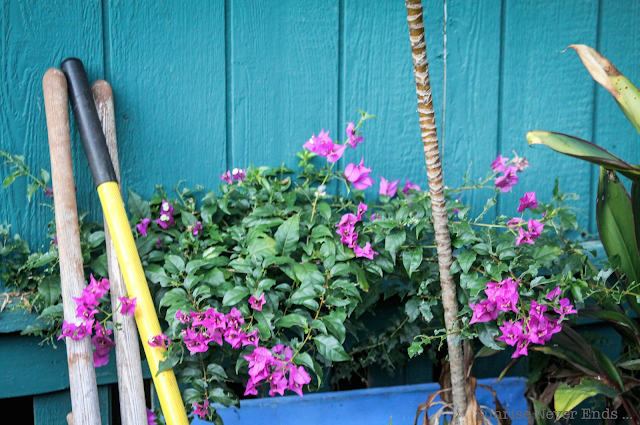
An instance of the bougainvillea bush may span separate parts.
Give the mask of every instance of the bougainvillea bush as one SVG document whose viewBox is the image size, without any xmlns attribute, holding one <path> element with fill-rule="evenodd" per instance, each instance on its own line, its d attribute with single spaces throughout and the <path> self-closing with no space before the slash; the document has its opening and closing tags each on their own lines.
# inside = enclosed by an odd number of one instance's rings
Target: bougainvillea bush
<svg viewBox="0 0 640 425">
<path fill-rule="evenodd" d="M 429 193 L 401 176 L 382 176 L 367 166 L 367 157 L 338 171 L 335 165 L 346 149 L 356 149 L 365 141 L 361 132 L 368 115 L 363 113 L 360 121 L 346 127 L 347 143 L 334 142 L 324 130 L 303 144 L 296 173 L 285 167 L 251 167 L 224 171 L 217 191 L 176 187 L 173 196 L 160 187 L 148 201 L 130 191 L 128 201 L 132 229 L 164 331 L 149 342 L 169 348 L 159 370 L 173 367 L 180 382 L 184 383 L 183 398 L 188 408 L 200 417 L 219 422 L 214 403 L 230 406 L 241 396 L 300 394 L 320 387 L 328 371 L 341 378 L 360 373 L 374 363 L 392 369 L 411 356 L 438 349 L 446 333 L 443 324 Z M 568 202 L 573 198 L 555 189 L 549 203 L 539 200 L 533 192 L 524 194 L 519 205 L 506 206 L 513 213 L 483 222 L 501 193 L 517 190 L 519 178 L 526 178 L 528 163 L 523 157 L 499 157 L 487 167 L 487 177 L 447 191 L 451 233 L 457 259 L 451 268 L 459 285 L 461 339 L 477 339 L 494 351 L 510 348 L 514 357 L 526 355 L 530 347 L 544 345 L 582 305 L 592 286 L 603 284 L 578 244 L 567 236 L 579 226 Z M 30 253 L 28 246 L 3 226 L 2 280 L 25 294 L 23 306 L 38 310 L 41 319 L 26 330 L 54 341 L 61 336 L 79 337 L 76 327 L 84 325 L 84 335 L 93 337 L 101 364 L 108 362 L 111 328 L 109 298 L 104 296 L 85 309 L 78 300 L 79 322 L 63 325 L 55 239 L 47 252 Z M 98 289 L 107 276 L 102 225 L 81 221 L 81 238 L 88 279 Z M 400 308 L 380 331 L 370 331 L 362 319 L 392 298 L 399 300 Z M 4 154 L 15 169 L 9 182 L 28 174 L 34 187 L 49 190 L 47 175 L 31 176 L 22 158 Z M 471 190 L 484 191 L 488 200 L 479 214 L 463 201 Z M 134 309 L 135 300 L 123 299 L 117 308 Z"/>
</svg>

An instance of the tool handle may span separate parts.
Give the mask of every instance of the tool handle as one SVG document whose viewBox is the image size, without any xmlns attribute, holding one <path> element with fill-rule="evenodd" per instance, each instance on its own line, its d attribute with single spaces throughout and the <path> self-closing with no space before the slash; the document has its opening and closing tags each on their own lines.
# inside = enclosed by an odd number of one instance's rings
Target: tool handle
<svg viewBox="0 0 640 425">
<path fill-rule="evenodd" d="M 96 188 L 106 182 L 117 182 L 116 177 L 95 105 L 91 90 L 83 64 L 79 59 L 69 58 L 61 63 L 61 68 L 65 75 L 68 83 L 70 101 L 93 178 Z"/>
</svg>

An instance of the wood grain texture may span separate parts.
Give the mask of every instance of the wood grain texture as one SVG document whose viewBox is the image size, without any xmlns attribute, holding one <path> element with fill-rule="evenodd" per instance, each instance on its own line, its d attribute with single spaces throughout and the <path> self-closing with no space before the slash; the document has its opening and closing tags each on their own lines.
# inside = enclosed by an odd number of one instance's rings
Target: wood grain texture
<svg viewBox="0 0 640 425">
<path fill-rule="evenodd" d="M 503 51 L 501 68 L 500 133 L 498 142 L 499 152 L 511 158 L 513 149 L 528 159 L 532 167 L 519 174 L 520 180 L 511 192 L 498 198 L 498 213 L 513 216 L 517 214 L 518 200 L 526 192 L 535 191 L 540 201 L 549 202 L 555 177 L 559 177 L 561 191 L 578 193 L 580 200 L 573 204 L 587 214 L 579 215 L 580 223 L 586 226 L 592 195 L 589 164 L 562 156 L 540 145 L 527 150 L 526 133 L 532 130 L 544 130 L 565 133 L 589 140 L 592 136 L 592 121 L 594 114 L 593 85 L 584 83 L 584 68 L 573 52 L 560 53 L 569 45 L 575 43 L 594 45 L 596 40 L 598 16 L 598 0 L 561 1 L 545 0 L 537 2 L 506 2 L 503 12 Z"/>
<path fill-rule="evenodd" d="M 482 178 L 490 171 L 488 165 L 497 155 L 499 99 L 500 88 L 501 2 L 495 1 L 471 2 L 463 0 L 448 0 L 447 47 L 447 89 L 446 128 L 443 158 L 445 184 L 452 188 L 460 187 L 463 183 L 463 176 L 468 170 L 468 178 L 475 180 Z M 472 191 L 460 193 L 461 201 L 471 204 L 473 217 L 481 213 L 489 191 Z M 496 209 L 492 209 L 485 217 L 489 221 L 494 218 Z"/>
<path fill-rule="evenodd" d="M 342 168 L 351 162 L 359 163 L 364 155 L 366 167 L 371 167 L 375 184 L 365 192 L 372 198 L 377 199 L 381 176 L 388 180 L 401 180 L 398 188 L 404 187 L 407 178 L 426 191 L 428 185 L 416 110 L 416 98 L 411 57 L 411 47 L 407 32 L 406 9 L 402 1 L 388 1 L 376 2 L 361 0 L 345 0 L 343 18 L 344 62 L 339 138 L 344 141 L 346 137 L 345 130 L 349 121 L 357 122 L 359 116 L 355 109 L 360 109 L 377 116 L 377 120 L 366 121 L 364 132 L 365 143 L 358 145 L 356 149 L 347 148 L 341 162 Z M 441 123 L 443 68 L 442 28 L 443 12 L 442 2 L 424 2 L 425 31 L 434 106 L 437 124 Z"/>
<path fill-rule="evenodd" d="M 126 425 L 144 424 L 147 417 L 142 374 L 138 333 L 134 317 L 130 315 L 123 315 L 118 307 L 122 304 L 118 298 L 128 298 L 126 286 L 120 268 L 114 244 L 105 219 L 105 243 L 107 247 L 107 253 L 110 287 L 111 305 L 114 309 L 112 319 L 114 323 L 120 323 L 120 327 L 113 330 L 116 344 L 115 350 L 118 373 L 118 387 L 120 412 L 121 424 Z M 117 179 L 120 184 L 120 170 L 118 156 L 113 97 L 113 93 L 109 83 L 103 80 L 98 80 L 91 86 L 98 113 Z"/>
<path fill-rule="evenodd" d="M 64 343 L 60 342 L 56 343 L 57 349 L 47 344 L 40 345 L 41 338 L 29 336 L 22 336 L 14 333 L 0 335 L 0 375 L 2 379 L 2 385 L 0 385 L 0 399 L 52 392 L 69 389 L 69 380 L 66 351 Z M 110 362 L 105 366 L 96 369 L 96 378 L 98 386 L 117 382 L 116 361 L 115 363 L 113 352 L 110 356 Z M 146 379 L 151 377 L 146 359 L 142 364 L 143 377 Z"/>
<path fill-rule="evenodd" d="M 598 46 L 594 48 L 613 63 L 623 75 L 638 87 L 640 83 L 640 39 L 638 35 L 640 31 L 640 3 L 628 0 L 602 0 L 601 6 L 600 27 Z M 612 96 L 600 84 L 595 84 L 595 112 L 593 142 L 633 165 L 640 163 L 640 137 L 621 111 Z M 590 229 L 592 233 L 597 234 L 597 227 L 595 219 L 595 194 L 598 182 L 598 174 L 597 167 L 593 166 L 592 179 L 592 203 Z M 585 69 L 580 78 L 583 84 L 587 84 L 591 77 Z M 622 180 L 629 191 L 630 187 L 629 180 L 622 176 Z M 576 56 L 574 60 L 579 60 Z"/>
<path fill-rule="evenodd" d="M 0 149 L 19 155 L 25 155 L 27 163 L 36 173 L 42 168 L 49 170 L 49 155 L 46 130 L 44 105 L 41 87 L 41 79 L 47 69 L 60 64 L 63 59 L 70 56 L 82 58 L 90 79 L 103 71 L 102 55 L 101 0 L 53 0 L 44 2 L 22 1 L 2 1 L 0 5 L 0 95 Z M 34 248 L 49 243 L 46 239 L 46 225 L 53 217 L 53 211 L 39 204 L 46 202 L 52 204 L 41 192 L 37 193 L 31 203 L 27 203 L 26 187 L 29 182 L 21 177 L 12 187 L 0 191 L 0 221 L 12 223 L 12 230 L 21 234 Z M 94 218 L 98 218 L 99 202 L 94 195 L 87 162 L 77 134 L 76 126 L 72 125 L 72 146 L 80 210 L 91 210 Z M 7 175 L 7 169 L 4 165 L 0 173 L 2 177 Z"/>
<path fill-rule="evenodd" d="M 153 1 L 148 0 L 133 3 L 120 1 L 104 3 L 108 8 L 105 25 L 109 47 L 105 66 L 107 79 L 111 82 L 118 107 L 116 120 L 119 136 L 120 162 L 124 194 L 130 188 L 144 196 L 151 196 L 155 184 L 162 184 L 169 192 L 182 179 L 191 187 L 200 184 L 210 187 L 217 187 L 222 169 L 226 167 L 225 89 L 225 25 L 224 2 Z"/>
<path fill-rule="evenodd" d="M 53 190 L 60 268 L 61 289 L 64 311 L 64 320 L 68 323 L 77 323 L 75 298 L 80 298 L 85 287 L 83 264 L 80 239 L 70 139 L 67 88 L 67 83 L 63 73 L 58 68 L 51 68 L 44 74 L 43 87 L 51 162 L 51 178 Z M 97 391 L 91 341 L 89 336 L 76 340 L 68 339 L 66 343 L 72 403 L 75 421 L 82 424 L 95 425 L 100 422 Z"/>
<path fill-rule="evenodd" d="M 338 0 L 318 1 L 304 0 L 258 1 L 230 0 L 229 21 L 230 28 L 231 82 L 230 93 L 232 97 L 230 117 L 232 148 L 228 166 L 242 168 L 250 164 L 276 166 L 284 162 L 294 169 L 297 163 L 294 153 L 302 150 L 302 144 L 323 129 L 330 130 L 330 136 L 337 139 L 338 77 L 338 37 L 339 19 Z"/>
<path fill-rule="evenodd" d="M 67 416 L 71 409 L 71 399 L 69 391 L 61 391 L 35 396 L 33 404 L 34 408 L 34 425 L 67 425 Z M 97 388 L 100 402 L 101 425 L 111 425 L 111 390 L 110 386 L 102 386 Z M 78 421 L 74 421 L 74 424 L 81 425 Z"/>
</svg>

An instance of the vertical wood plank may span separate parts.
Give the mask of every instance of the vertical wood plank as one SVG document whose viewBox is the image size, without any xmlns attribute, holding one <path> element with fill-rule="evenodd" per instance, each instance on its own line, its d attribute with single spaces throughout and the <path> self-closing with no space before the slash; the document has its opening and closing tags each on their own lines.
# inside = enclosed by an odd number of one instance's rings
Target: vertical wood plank
<svg viewBox="0 0 640 425">
<path fill-rule="evenodd" d="M 596 49 L 613 63 L 619 71 L 637 86 L 640 86 L 640 39 L 638 35 L 640 31 L 640 3 L 628 0 L 602 0 L 601 9 L 599 41 Z M 627 162 L 634 164 L 640 163 L 639 135 L 620 110 L 612 96 L 598 84 L 596 84 L 595 99 L 594 143 L 610 151 Z M 595 192 L 598 182 L 597 167 L 593 166 L 594 171 L 592 175 L 593 187 L 591 200 L 592 206 L 595 202 Z M 595 207 L 592 211 L 590 231 L 597 235 L 597 227 L 595 219 Z M 585 69 L 581 80 L 587 80 L 591 78 Z M 629 180 L 623 177 L 622 181 L 630 188 Z"/>
<path fill-rule="evenodd" d="M 500 77 L 501 15 L 502 7 L 499 1 L 472 2 L 461 0 L 448 0 L 447 45 L 447 87 L 446 128 L 443 159 L 445 171 L 444 180 L 447 186 L 454 188 L 460 187 L 464 182 L 463 176 L 468 172 L 468 178 L 475 180 L 485 177 L 490 170 L 489 165 L 497 155 Z M 474 191 L 460 192 L 461 200 L 472 205 L 472 215 L 480 214 L 490 191 Z M 495 208 L 485 215 L 486 221 L 495 218 Z"/>
<path fill-rule="evenodd" d="M 37 172 L 42 168 L 49 170 L 49 159 L 43 97 L 41 82 L 47 68 L 59 66 L 66 57 L 74 56 L 82 59 L 90 79 L 101 76 L 103 71 L 102 15 L 101 0 L 80 1 L 53 0 L 44 2 L 3 1 L 0 5 L 0 73 L 2 80 L 0 89 L 0 148 L 13 154 L 24 155 L 30 168 Z M 49 242 L 45 240 L 47 224 L 53 217 L 53 212 L 40 204 L 46 202 L 53 204 L 40 191 L 28 205 L 26 194 L 27 179 L 22 178 L 11 187 L 0 191 L 0 223 L 7 221 L 13 225 L 12 231 L 19 233 L 35 247 Z M 77 134 L 76 125 L 72 122 L 72 143 L 78 202 L 81 210 L 92 210 L 96 219 L 99 203 L 93 192 L 88 165 Z M 3 164 L 0 173 L 2 178 L 8 175 L 8 168 Z"/>
<path fill-rule="evenodd" d="M 61 391 L 57 392 L 34 396 L 33 401 L 34 421 L 34 425 L 67 425 L 66 417 L 71 410 L 71 399 L 69 391 Z M 102 425 L 109 425 L 112 423 L 111 416 L 111 387 L 108 385 L 98 387 L 98 392 L 100 403 L 100 412 Z"/>
<path fill-rule="evenodd" d="M 226 162 L 225 84 L 225 19 L 224 2 L 158 1 L 145 0 L 136 2 L 108 1 L 106 17 L 108 47 L 106 78 L 113 87 L 123 190 L 126 197 L 128 187 L 145 196 L 151 196 L 155 184 L 162 184 L 170 193 L 181 178 L 191 187 L 200 184 L 215 188 Z"/>
<path fill-rule="evenodd" d="M 427 191 L 428 186 L 418 119 L 412 58 L 404 2 L 375 2 L 363 0 L 345 0 L 344 15 L 344 73 L 342 78 L 343 98 L 339 134 L 340 141 L 346 139 L 345 129 L 348 122 L 357 122 L 358 117 L 357 108 L 377 116 L 377 121 L 370 120 L 366 124 L 364 132 L 365 143 L 355 149 L 347 148 L 342 161 L 343 165 L 353 162 L 358 163 L 364 155 L 366 166 L 372 168 L 371 176 L 376 182 L 365 192 L 376 200 L 381 176 L 388 180 L 401 180 L 399 188 L 404 187 L 407 178 Z M 442 36 L 443 6 L 441 1 L 423 2 L 426 41 L 431 83 L 436 120 L 440 127 L 442 107 L 443 59 Z"/>
<path fill-rule="evenodd" d="M 302 144 L 323 128 L 331 131 L 331 137 L 336 139 L 338 86 L 338 31 L 339 23 L 338 0 L 319 2 L 309 0 L 251 1 L 229 1 L 230 34 L 232 97 L 230 118 L 232 145 L 229 167 L 243 168 L 251 164 L 277 166 L 284 162 L 295 169 L 297 163 L 294 153 L 302 150 Z"/>
<path fill-rule="evenodd" d="M 560 177 L 560 189 L 566 193 L 577 193 L 581 198 L 574 205 L 586 213 L 577 215 L 581 224 L 587 226 L 587 216 L 590 206 L 591 188 L 589 164 L 560 155 L 543 146 L 527 149 L 526 133 L 531 130 L 545 130 L 565 133 L 589 140 L 592 138 L 592 121 L 594 114 L 593 85 L 584 81 L 584 68 L 573 52 L 560 53 L 569 45 L 575 43 L 595 45 L 598 17 L 598 0 L 582 0 L 562 2 L 544 0 L 537 2 L 505 2 L 503 38 L 502 87 L 500 102 L 500 121 L 499 152 L 509 156 L 513 150 L 528 158 L 532 167 L 519 174 L 520 180 L 511 192 L 500 197 L 498 203 L 498 213 L 513 216 L 517 214 L 518 200 L 526 192 L 535 190 L 539 200 L 549 202 L 555 177 Z"/>
</svg>

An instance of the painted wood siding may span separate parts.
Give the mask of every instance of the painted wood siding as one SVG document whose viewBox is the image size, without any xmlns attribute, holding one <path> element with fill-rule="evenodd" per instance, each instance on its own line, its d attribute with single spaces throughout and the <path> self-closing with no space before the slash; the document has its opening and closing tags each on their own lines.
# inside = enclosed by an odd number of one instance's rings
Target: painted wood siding
<svg viewBox="0 0 640 425">
<path fill-rule="evenodd" d="M 189 186 L 218 187 L 220 174 L 228 168 L 261 165 L 297 167 L 294 152 L 314 133 L 326 128 L 332 137 L 344 140 L 346 123 L 357 119 L 356 107 L 377 115 L 378 120 L 367 124 L 364 144 L 346 153 L 339 166 L 364 158 L 377 182 L 368 192 L 375 198 L 380 175 L 388 179 L 410 179 L 426 189 L 426 176 L 420 138 L 405 8 L 403 0 L 299 0 L 155 1 L 80 0 L 14 1 L 0 2 L 0 148 L 16 154 L 25 154 L 32 169 L 50 168 L 41 82 L 44 72 L 70 55 L 82 58 L 91 80 L 106 78 L 114 88 L 123 187 L 149 197 L 158 183 L 168 190 L 184 179 Z M 562 191 L 578 193 L 582 224 L 594 233 L 593 207 L 597 174 L 593 166 L 557 155 L 543 147 L 528 148 L 524 137 L 528 130 L 540 129 L 564 132 L 589 139 L 632 162 L 639 162 L 638 135 L 623 117 L 609 94 L 595 84 L 573 51 L 561 53 L 572 42 L 595 46 L 632 80 L 640 83 L 640 4 L 632 0 L 542 0 L 535 2 L 508 0 L 447 0 L 446 116 L 443 152 L 446 185 L 458 186 L 471 162 L 470 178 L 483 177 L 497 152 L 510 156 L 513 149 L 528 158 L 533 167 L 525 172 L 513 192 L 500 198 L 496 213 L 512 215 L 523 192 L 536 190 L 540 199 L 548 199 L 556 176 L 560 176 Z M 6 221 L 27 240 L 41 244 L 52 213 L 39 205 L 45 200 L 40 193 L 27 205 L 25 180 L 0 193 L 0 223 Z M 436 117 L 442 137 L 444 76 L 443 1 L 425 0 L 425 22 Z M 99 206 L 76 130 L 73 136 L 78 205 L 99 219 Z M 482 194 L 463 200 L 482 204 Z"/>
</svg>

